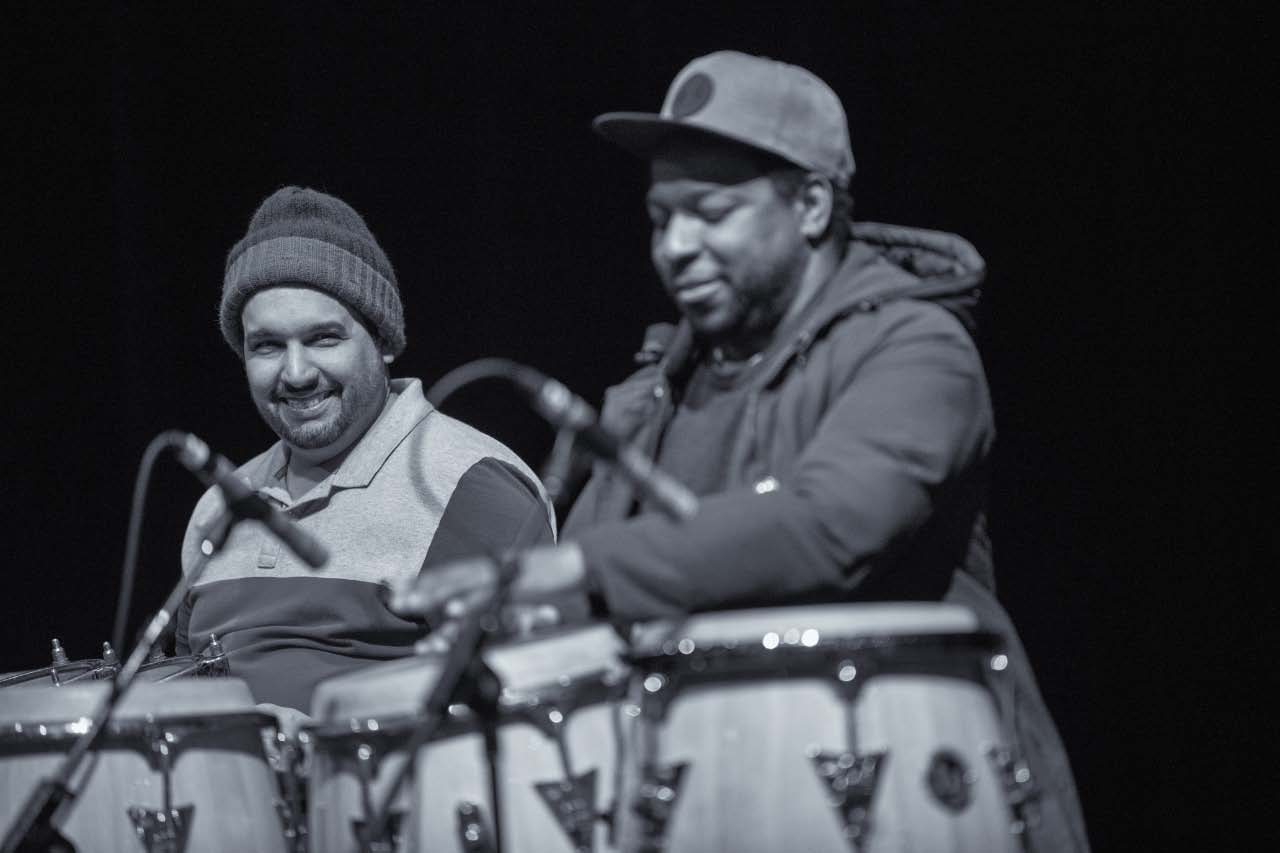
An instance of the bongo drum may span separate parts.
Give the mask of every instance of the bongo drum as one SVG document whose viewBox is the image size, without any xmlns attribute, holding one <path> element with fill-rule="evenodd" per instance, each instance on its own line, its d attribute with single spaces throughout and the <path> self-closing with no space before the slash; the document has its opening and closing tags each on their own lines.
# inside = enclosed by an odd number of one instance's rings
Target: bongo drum
<svg viewBox="0 0 1280 853">
<path fill-rule="evenodd" d="M 714 613 L 638 626 L 633 635 L 632 687 L 623 711 L 633 748 L 626 763 L 618 820 L 622 849 L 629 851 L 861 851 L 964 851 L 992 853 L 1017 849 L 1014 820 L 1004 793 L 1001 761 L 1007 740 L 987 678 L 1006 665 L 996 636 L 977 632 L 972 612 L 950 605 L 905 604 L 841 605 Z"/>
<path fill-rule="evenodd" d="M 273 717 L 257 711 L 246 684 L 236 678 L 175 680 L 167 683 L 135 683 L 113 715 L 96 750 L 86 758 L 71 786 L 78 794 L 64 809 L 57 828 L 77 849 L 125 853 L 182 850 L 188 853 L 219 853 L 231 850 L 285 852 L 287 827 L 276 811 L 281 795 L 263 756 L 261 732 L 276 725 Z M 0 692 L 0 826 L 9 826 L 35 786 L 54 771 L 110 688 L 102 682 L 76 684 L 53 690 L 20 690 Z"/>
<path fill-rule="evenodd" d="M 609 826 L 599 818 L 612 807 L 616 790 L 617 748 L 616 700 L 625 692 L 627 669 L 621 658 L 623 643 L 610 625 L 592 625 L 487 648 L 482 656 L 503 684 L 499 701 L 500 789 L 505 852 L 553 853 L 604 848 Z M 356 851 L 354 830 L 381 804 L 393 775 L 407 758 L 404 747 L 413 730 L 423 698 L 439 676 L 443 660 L 435 654 L 370 667 L 320 683 L 313 702 L 314 724 L 304 732 L 311 745 L 308 799 L 312 850 Z M 493 816 L 487 763 L 478 724 L 467 707 L 453 706 L 439 734 L 417 753 L 413 776 L 394 805 L 392 827 L 399 849 L 446 853 L 491 849 Z"/>
</svg>

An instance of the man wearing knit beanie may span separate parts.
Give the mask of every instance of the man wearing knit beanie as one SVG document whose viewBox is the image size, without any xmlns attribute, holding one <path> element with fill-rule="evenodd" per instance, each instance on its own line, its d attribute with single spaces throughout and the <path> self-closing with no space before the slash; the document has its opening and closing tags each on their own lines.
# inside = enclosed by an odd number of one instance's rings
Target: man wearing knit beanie
<svg viewBox="0 0 1280 853">
<path fill-rule="evenodd" d="M 538 479 L 519 457 L 496 440 L 432 408 L 418 379 L 391 379 L 389 366 L 407 345 L 403 312 L 396 272 L 360 214 L 340 199 L 311 189 L 288 186 L 268 196 L 250 219 L 248 231 L 227 255 L 219 311 L 220 332 L 244 366 L 252 401 L 279 441 L 237 471 L 249 485 L 322 543 L 331 556 L 323 569 L 309 569 L 258 522 L 237 523 L 192 590 L 177 618 L 178 652 L 197 653 L 216 635 L 229 657 L 232 674 L 245 680 L 258 700 L 295 724 L 319 682 L 365 664 L 408 656 L 426 631 L 422 623 L 395 615 L 383 604 L 382 585 L 414 578 L 437 562 L 554 541 L 554 514 Z M 184 571 L 190 571 L 225 504 L 219 489 L 203 495 L 189 523 L 182 551 Z"/>
</svg>

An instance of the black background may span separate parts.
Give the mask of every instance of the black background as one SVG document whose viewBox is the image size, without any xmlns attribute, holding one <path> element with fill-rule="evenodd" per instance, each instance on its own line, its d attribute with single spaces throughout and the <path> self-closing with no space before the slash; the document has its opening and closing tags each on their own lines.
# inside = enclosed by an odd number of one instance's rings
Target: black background
<svg viewBox="0 0 1280 853">
<path fill-rule="evenodd" d="M 394 373 L 431 381 L 474 357 L 505 356 L 542 368 L 593 401 L 627 370 L 645 324 L 673 316 L 648 263 L 643 167 L 590 133 L 591 116 L 610 109 L 657 109 L 670 79 L 691 57 L 723 47 L 770 55 L 810 67 L 844 98 L 857 160 L 856 216 L 960 232 L 985 255 L 991 270 L 981 336 L 1001 428 L 992 508 L 1001 597 L 1019 626 L 1071 754 L 1096 849 L 1248 849 L 1249 816 L 1275 805 L 1276 770 L 1253 776 L 1274 753 L 1275 720 L 1263 698 L 1277 633 L 1260 557 L 1276 553 L 1262 488 L 1274 470 L 1271 433 L 1245 427 L 1274 410 L 1273 383 L 1250 344 L 1272 323 L 1274 278 L 1247 200 L 1271 205 L 1251 151 L 1267 142 L 1270 39 L 1259 15 L 1244 8 L 1076 5 L 853 2 L 827 5 L 621 2 L 524 11 L 482 3 L 446 7 L 322 4 L 31 5 L 6 13 L 7 132 L 4 338 L 10 351 L 4 410 L 6 582 L 0 617 L 0 671 L 42 665 L 55 635 L 73 658 L 94 656 L 110 633 L 133 477 L 147 441 L 169 426 L 194 431 L 233 459 L 246 460 L 272 439 L 251 408 L 239 364 L 215 330 L 223 260 L 261 198 L 283 184 L 305 184 L 340 195 L 364 215 L 399 272 L 410 342 Z M 201 488 L 174 464 L 161 464 L 153 481 L 132 626 L 160 602 L 175 576 L 182 524 Z M 500 386 L 476 385 L 448 408 L 510 444 L 537 468 L 550 447 L 551 433 Z"/>
</svg>

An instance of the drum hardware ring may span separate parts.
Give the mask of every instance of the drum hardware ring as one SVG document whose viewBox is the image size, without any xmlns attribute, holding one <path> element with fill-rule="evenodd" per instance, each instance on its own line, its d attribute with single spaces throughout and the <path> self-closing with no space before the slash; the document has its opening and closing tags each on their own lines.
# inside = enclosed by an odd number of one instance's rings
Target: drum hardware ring
<svg viewBox="0 0 1280 853">
<path fill-rule="evenodd" d="M 681 686 L 733 679 L 747 675 L 828 678 L 834 675 L 844 697 L 852 699 L 873 674 L 893 672 L 900 667 L 932 663 L 941 657 L 953 662 L 955 650 L 972 651 L 990 655 L 1003 647 L 996 633 L 946 633 L 873 637 L 838 637 L 829 639 L 794 628 L 780 635 L 772 632 L 759 642 L 722 641 L 712 645 L 699 646 L 690 638 L 666 639 L 658 650 L 625 654 L 624 659 L 643 675 L 642 714 L 651 721 L 662 721 Z M 972 666 L 974 680 L 981 681 L 988 662 L 997 660 L 998 654 Z"/>
<path fill-rule="evenodd" d="M 562 683 L 553 690 L 524 691 L 504 688 L 499 700 L 501 722 L 518 720 L 532 724 L 550 737 L 554 737 L 550 713 L 562 707 L 574 707 L 622 698 L 627 682 L 592 672 Z M 411 735 L 422 719 L 415 713 L 401 713 L 382 717 L 367 716 L 347 718 L 343 721 L 310 725 L 300 735 L 306 735 L 304 741 L 329 742 L 354 741 L 385 746 L 401 743 Z M 456 703 L 449 706 L 449 719 L 442 724 L 433 740 L 444 739 L 475 730 L 476 722 L 474 714 L 466 704 Z"/>
<path fill-rule="evenodd" d="M 73 720 L 32 725 L 16 722 L 0 727 L 0 751 L 39 748 L 75 739 L 87 732 L 91 720 L 87 717 L 80 717 Z M 275 724 L 275 717 L 255 711 L 210 717 L 187 715 L 167 716 L 163 718 L 164 731 L 173 738 L 169 743 L 176 744 L 193 734 L 225 730 L 232 728 L 250 728 L 257 731 Z M 108 724 L 104 737 L 104 747 L 120 748 L 133 746 L 136 741 L 149 739 L 158 722 L 155 716 L 150 714 L 140 719 L 112 719 Z"/>
</svg>

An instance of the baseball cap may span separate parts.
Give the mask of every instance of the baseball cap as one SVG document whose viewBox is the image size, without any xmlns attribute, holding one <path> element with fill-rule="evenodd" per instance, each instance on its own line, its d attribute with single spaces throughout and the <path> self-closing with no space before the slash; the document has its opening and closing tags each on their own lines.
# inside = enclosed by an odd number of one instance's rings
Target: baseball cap
<svg viewBox="0 0 1280 853">
<path fill-rule="evenodd" d="M 732 51 L 720 51 L 694 59 L 679 72 L 671 84 L 659 113 L 609 112 L 594 118 L 593 127 L 600 135 L 636 155 L 648 159 L 671 134 L 688 128 L 772 153 L 802 167 L 824 174 L 845 188 L 855 171 L 846 118 L 840 99 L 825 82 L 804 68 L 763 57 Z"/>
</svg>

